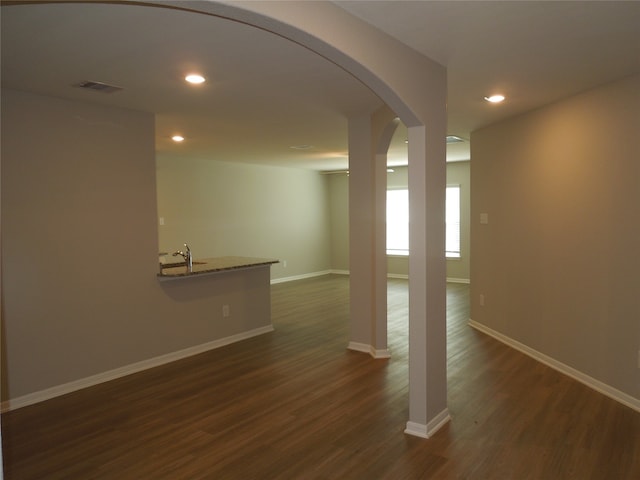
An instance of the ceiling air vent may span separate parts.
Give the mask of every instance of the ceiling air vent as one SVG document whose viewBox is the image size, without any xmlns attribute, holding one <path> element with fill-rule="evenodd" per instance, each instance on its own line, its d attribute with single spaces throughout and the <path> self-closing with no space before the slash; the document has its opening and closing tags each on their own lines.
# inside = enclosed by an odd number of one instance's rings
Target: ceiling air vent
<svg viewBox="0 0 640 480">
<path fill-rule="evenodd" d="M 454 135 L 450 135 L 446 137 L 446 143 L 449 144 L 458 143 L 462 143 L 466 141 L 462 138 Z"/>
<path fill-rule="evenodd" d="M 113 93 L 121 90 L 124 88 L 118 86 L 110 85 L 105 83 L 92 81 L 83 81 L 73 86 L 85 89 L 106 93 Z"/>
</svg>

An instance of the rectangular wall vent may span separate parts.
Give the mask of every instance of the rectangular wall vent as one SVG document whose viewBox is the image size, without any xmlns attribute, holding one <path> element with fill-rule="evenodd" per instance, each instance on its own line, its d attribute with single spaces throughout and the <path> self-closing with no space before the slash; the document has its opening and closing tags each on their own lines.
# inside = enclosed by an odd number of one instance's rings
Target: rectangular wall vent
<svg viewBox="0 0 640 480">
<path fill-rule="evenodd" d="M 85 89 L 92 90 L 105 93 L 113 93 L 122 90 L 124 88 L 116 86 L 107 84 L 102 82 L 88 81 L 83 81 L 73 86 Z"/>
</svg>

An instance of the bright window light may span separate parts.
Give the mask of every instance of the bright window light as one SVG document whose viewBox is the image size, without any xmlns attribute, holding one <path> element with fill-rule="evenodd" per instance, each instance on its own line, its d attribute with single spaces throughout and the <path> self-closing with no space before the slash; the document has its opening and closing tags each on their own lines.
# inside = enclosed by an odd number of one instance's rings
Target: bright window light
<svg viewBox="0 0 640 480">
<path fill-rule="evenodd" d="M 387 190 L 386 219 L 386 243 L 387 254 L 392 255 L 409 255 L 409 215 L 408 190 L 404 189 L 398 190 Z"/>
<path fill-rule="evenodd" d="M 386 219 L 386 249 L 388 255 L 409 255 L 409 202 L 407 189 L 399 189 L 395 190 L 387 190 Z M 460 247 L 460 185 L 451 185 L 446 187 L 445 222 L 446 237 L 445 242 L 445 252 L 447 258 L 460 258 L 461 254 Z"/>
<path fill-rule="evenodd" d="M 445 221 L 446 236 L 445 243 L 446 258 L 460 258 L 461 254 L 460 243 L 460 215 L 461 211 L 460 198 L 460 185 L 446 186 Z"/>
</svg>

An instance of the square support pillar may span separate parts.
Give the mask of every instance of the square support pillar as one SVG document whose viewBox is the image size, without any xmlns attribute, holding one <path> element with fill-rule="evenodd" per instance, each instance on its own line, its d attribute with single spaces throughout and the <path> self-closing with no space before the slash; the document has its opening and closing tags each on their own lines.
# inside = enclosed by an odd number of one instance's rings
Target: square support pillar
<svg viewBox="0 0 640 480">
<path fill-rule="evenodd" d="M 410 217 L 409 298 L 409 419 L 405 433 L 427 438 L 449 420 L 447 407 L 446 348 L 446 264 L 444 247 L 445 243 L 445 190 L 446 186 L 445 131 L 443 127 L 435 128 L 428 135 L 425 126 L 409 127 L 409 195 Z"/>
</svg>

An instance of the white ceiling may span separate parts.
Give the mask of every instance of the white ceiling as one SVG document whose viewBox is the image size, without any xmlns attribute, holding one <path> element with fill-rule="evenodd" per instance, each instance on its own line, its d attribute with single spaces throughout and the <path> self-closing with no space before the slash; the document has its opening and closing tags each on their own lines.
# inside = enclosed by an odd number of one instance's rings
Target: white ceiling
<svg viewBox="0 0 640 480">
<path fill-rule="evenodd" d="M 383 104 L 372 92 L 340 68 L 304 48 L 275 35 L 235 22 L 189 12 L 124 4 L 2 4 L 2 87 L 156 113 L 157 155 L 235 161 L 328 170 L 347 167 L 347 117 L 374 110 Z M 640 2 L 602 2 L 360 1 L 333 2 L 448 67 L 448 133 L 468 139 L 471 131 L 584 90 L 640 71 Z M 84 80 L 100 81 L 123 87 L 123 91 L 108 94 L 82 90 L 72 85 Z M 406 163 L 405 129 L 400 127 L 389 154 L 390 164 Z M 447 147 L 448 160 L 469 159 L 469 143 Z M 186 85 L 182 79 L 189 71 L 201 71 L 209 81 L 198 87 Z M 482 96 L 499 91 L 508 97 L 502 105 L 487 105 Z M 175 145 L 168 137 L 181 132 L 187 140 Z M 304 151 L 289 147 L 300 145 L 313 145 Z"/>
</svg>

